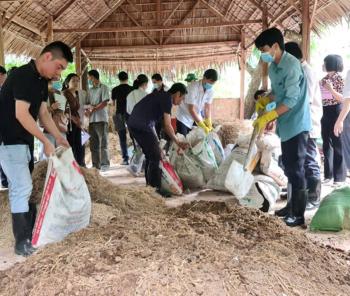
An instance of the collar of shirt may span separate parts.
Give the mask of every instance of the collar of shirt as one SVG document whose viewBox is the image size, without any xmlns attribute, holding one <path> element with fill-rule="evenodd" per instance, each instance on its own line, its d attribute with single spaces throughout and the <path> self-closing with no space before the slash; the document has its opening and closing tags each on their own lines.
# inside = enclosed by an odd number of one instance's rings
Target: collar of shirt
<svg viewBox="0 0 350 296">
<path fill-rule="evenodd" d="M 93 85 L 92 88 L 94 89 L 101 88 L 102 85 L 101 82 L 96 86 Z"/>
<path fill-rule="evenodd" d="M 39 79 L 42 79 L 49 80 L 47 79 L 40 74 L 36 66 L 35 62 L 36 61 L 32 59 L 29 63 L 35 74 Z"/>
<path fill-rule="evenodd" d="M 275 62 L 272 62 L 271 66 L 272 66 L 275 70 L 276 71 L 284 69 L 285 65 L 286 57 L 287 54 L 284 50 L 280 61 L 277 65 Z"/>
</svg>

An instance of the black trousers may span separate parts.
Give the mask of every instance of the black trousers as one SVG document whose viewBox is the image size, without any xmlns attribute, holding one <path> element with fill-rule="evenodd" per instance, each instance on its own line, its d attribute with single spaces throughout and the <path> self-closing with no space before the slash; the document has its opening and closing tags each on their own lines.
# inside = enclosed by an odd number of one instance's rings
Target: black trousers
<svg viewBox="0 0 350 296">
<path fill-rule="evenodd" d="M 129 126 L 129 131 L 132 136 L 141 147 L 146 159 L 145 172 L 146 184 L 156 188 L 160 188 L 161 182 L 161 171 L 159 165 L 161 158 L 161 153 L 159 145 L 159 141 L 155 131 L 151 130 L 145 131 L 147 130 L 143 130 L 135 129 Z"/>
<path fill-rule="evenodd" d="M 177 133 L 179 133 L 185 136 L 192 130 L 189 128 L 180 121 L 178 119 L 176 122 Z"/>
<path fill-rule="evenodd" d="M 122 152 L 122 156 L 124 161 L 128 161 L 129 159 L 127 148 L 127 131 L 126 126 L 127 114 L 117 113 L 116 113 L 114 117 L 113 116 L 115 127 L 116 131 L 117 130 L 119 138 L 120 146 Z"/>
<path fill-rule="evenodd" d="M 323 116 L 321 121 L 322 137 L 323 142 L 324 164 L 324 174 L 326 179 L 330 179 L 334 178 L 334 182 L 341 182 L 345 181 L 346 177 L 345 161 L 343 156 L 342 137 L 336 137 L 334 133 L 334 126 L 342 108 L 341 104 L 336 105 L 323 107 Z"/>
<path fill-rule="evenodd" d="M 81 141 L 81 130 L 76 124 L 72 122 L 72 127 L 68 126 L 67 139 L 69 143 L 72 148 L 73 154 L 75 159 L 80 166 L 84 166 L 85 164 L 84 158 L 85 154 L 84 148 Z"/>
<path fill-rule="evenodd" d="M 296 191 L 306 189 L 307 183 L 306 185 L 305 171 L 304 167 L 306 156 L 307 143 L 309 135 L 308 132 L 302 132 L 289 140 L 281 143 L 282 151 L 282 162 L 284 167 L 284 171 L 288 179 L 288 183 L 292 184 L 293 191 L 296 190 Z"/>
</svg>

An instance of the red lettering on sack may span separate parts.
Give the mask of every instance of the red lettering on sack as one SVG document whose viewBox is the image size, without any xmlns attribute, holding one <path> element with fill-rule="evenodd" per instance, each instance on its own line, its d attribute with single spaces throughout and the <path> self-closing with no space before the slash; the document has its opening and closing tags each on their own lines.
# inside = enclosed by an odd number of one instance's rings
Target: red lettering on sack
<svg viewBox="0 0 350 296">
<path fill-rule="evenodd" d="M 53 168 L 52 167 L 46 186 L 45 186 L 43 195 L 37 220 L 35 224 L 33 236 L 32 240 L 32 244 L 35 246 L 38 242 L 43 223 L 47 210 L 49 202 L 52 196 L 52 194 L 57 177 L 57 173 L 55 169 Z"/>
<path fill-rule="evenodd" d="M 72 163 L 73 168 L 81 175 L 83 175 L 80 167 L 76 161 L 74 160 Z"/>
</svg>

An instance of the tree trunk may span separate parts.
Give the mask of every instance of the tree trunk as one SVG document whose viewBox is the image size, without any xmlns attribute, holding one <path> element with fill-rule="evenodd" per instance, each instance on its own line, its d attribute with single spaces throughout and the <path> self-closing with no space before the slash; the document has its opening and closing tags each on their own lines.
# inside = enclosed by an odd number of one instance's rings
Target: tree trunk
<svg viewBox="0 0 350 296">
<path fill-rule="evenodd" d="M 251 80 L 249 84 L 247 94 L 245 98 L 245 112 L 244 116 L 246 120 L 247 119 L 251 118 L 251 117 L 254 112 L 255 106 L 254 95 L 257 90 L 259 90 L 262 80 L 262 61 L 260 60 L 256 68 L 252 68 L 247 62 L 246 68 L 251 77 Z"/>
</svg>

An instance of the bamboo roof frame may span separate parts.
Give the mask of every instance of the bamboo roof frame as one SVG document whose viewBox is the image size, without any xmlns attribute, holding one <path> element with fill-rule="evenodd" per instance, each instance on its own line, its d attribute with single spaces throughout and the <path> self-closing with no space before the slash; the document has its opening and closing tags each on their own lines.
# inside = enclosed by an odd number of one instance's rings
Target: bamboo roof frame
<svg viewBox="0 0 350 296">
<path fill-rule="evenodd" d="M 300 34 L 303 6 L 302 0 L 150 0 L 30 0 L 18 1 L 0 0 L 0 12 L 3 16 L 4 49 L 6 53 L 22 54 L 35 57 L 39 54 L 42 47 L 50 40 L 61 40 L 73 47 L 79 44 L 81 51 L 89 60 L 93 66 L 114 73 L 120 69 L 152 72 L 159 71 L 173 71 L 175 66 L 179 69 L 202 68 L 212 65 L 223 66 L 236 62 L 237 54 L 241 49 L 242 35 L 245 35 L 246 49 L 250 47 L 256 37 L 266 25 L 278 27 L 283 30 L 291 30 Z M 323 26 L 337 23 L 342 17 L 346 17 L 350 8 L 350 0 L 309 0 L 310 22 L 313 31 L 319 32 Z M 265 17 L 263 11 L 267 11 Z"/>
</svg>

